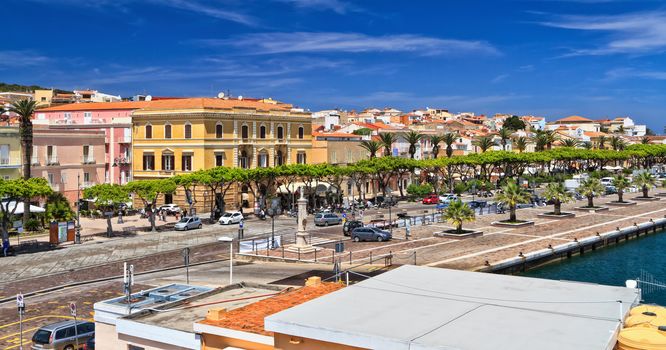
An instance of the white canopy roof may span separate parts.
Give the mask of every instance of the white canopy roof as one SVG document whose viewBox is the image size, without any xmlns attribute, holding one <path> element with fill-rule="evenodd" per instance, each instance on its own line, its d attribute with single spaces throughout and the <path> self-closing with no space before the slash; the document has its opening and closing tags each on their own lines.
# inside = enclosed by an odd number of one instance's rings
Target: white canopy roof
<svg viewBox="0 0 666 350">
<path fill-rule="evenodd" d="M 5 208 L 11 213 L 17 205 L 17 202 L 13 201 L 11 202 L 2 202 L 3 208 L 4 209 Z M 18 207 L 16 207 L 15 212 L 14 210 L 14 215 L 19 215 L 24 213 L 24 203 L 22 202 L 18 202 Z M 44 213 L 46 209 L 36 206 L 30 205 L 29 208 L 31 213 Z"/>
</svg>

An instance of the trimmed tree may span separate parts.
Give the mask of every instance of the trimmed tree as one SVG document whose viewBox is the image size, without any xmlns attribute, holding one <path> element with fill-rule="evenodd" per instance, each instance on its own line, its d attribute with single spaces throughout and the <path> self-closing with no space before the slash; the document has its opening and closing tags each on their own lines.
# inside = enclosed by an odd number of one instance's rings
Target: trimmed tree
<svg viewBox="0 0 666 350">
<path fill-rule="evenodd" d="M 572 201 L 573 197 L 571 193 L 567 192 L 565 187 L 562 182 L 556 182 L 548 184 L 544 193 L 544 197 L 548 199 L 553 201 L 554 205 L 554 215 L 561 215 L 561 205 L 568 202 Z"/>
<path fill-rule="evenodd" d="M 86 198 L 94 200 L 95 206 L 103 209 L 102 212 L 112 212 L 122 204 L 130 201 L 128 189 L 123 186 L 116 184 L 98 184 L 85 189 L 83 193 L 85 199 Z M 107 237 L 111 237 L 113 233 L 112 222 L 112 215 L 105 215 L 107 223 Z"/>
<path fill-rule="evenodd" d="M 455 228 L 456 235 L 464 233 L 462 227 L 464 222 L 471 222 L 475 220 L 475 213 L 473 209 L 467 204 L 458 199 L 451 202 L 448 207 L 444 210 L 442 215 L 443 219 L 452 224 Z"/>
<path fill-rule="evenodd" d="M 160 195 L 169 194 L 173 193 L 176 190 L 177 186 L 173 180 L 169 179 L 160 179 L 158 180 L 150 180 L 132 181 L 125 185 L 128 193 L 132 193 L 138 197 L 143 203 L 151 225 L 151 231 L 156 233 L 155 218 L 155 210 L 157 201 Z"/>
<path fill-rule="evenodd" d="M 3 240 L 8 240 L 9 236 L 9 228 L 12 222 L 11 220 L 18 207 L 19 203 L 27 198 L 30 199 L 41 197 L 45 197 L 51 194 L 52 190 L 49 185 L 46 179 L 42 178 L 32 178 L 27 180 L 23 179 L 18 179 L 6 180 L 0 179 L 0 195 L 3 199 L 0 203 L 0 213 L 1 211 L 0 223 Z M 29 202 L 24 200 L 23 204 L 25 208 L 29 207 Z"/>
<path fill-rule="evenodd" d="M 530 203 L 531 195 L 523 189 L 513 180 L 509 180 L 506 185 L 501 188 L 502 192 L 498 194 L 496 198 L 498 201 L 506 203 L 509 207 L 510 213 L 509 222 L 517 222 L 516 213 L 516 208 L 518 204 L 525 203 Z"/>
<path fill-rule="evenodd" d="M 24 99 L 15 102 L 11 104 L 8 111 L 17 114 L 19 117 L 19 131 L 21 146 L 21 150 L 23 157 L 22 169 L 23 171 L 23 179 L 27 180 L 31 178 L 31 162 L 33 146 L 33 130 L 32 117 L 37 107 L 37 103 L 36 101 Z M 29 206 L 27 206 L 23 214 L 23 224 L 25 226 L 30 216 Z M 23 198 L 24 202 L 28 203 L 30 202 L 30 198 Z"/>
<path fill-rule="evenodd" d="M 646 171 L 637 175 L 634 181 L 635 185 L 641 188 L 643 194 L 641 198 L 649 198 L 649 189 L 656 185 L 656 180 L 653 175 Z"/>
<path fill-rule="evenodd" d="M 630 182 L 626 177 L 622 175 L 619 175 L 613 178 L 612 184 L 616 189 L 617 190 L 618 200 L 619 203 L 624 203 L 623 196 L 624 191 L 630 186 Z"/>
<path fill-rule="evenodd" d="M 587 208 L 594 208 L 594 198 L 602 193 L 605 189 L 603 185 L 601 184 L 600 180 L 596 178 L 591 177 L 581 183 L 578 189 L 581 194 L 587 198 L 588 202 Z"/>
<path fill-rule="evenodd" d="M 376 157 L 377 152 L 381 149 L 382 145 L 382 144 L 376 141 L 372 140 L 365 140 L 360 143 L 360 147 L 361 147 L 368 151 L 370 159 L 372 159 Z"/>
</svg>

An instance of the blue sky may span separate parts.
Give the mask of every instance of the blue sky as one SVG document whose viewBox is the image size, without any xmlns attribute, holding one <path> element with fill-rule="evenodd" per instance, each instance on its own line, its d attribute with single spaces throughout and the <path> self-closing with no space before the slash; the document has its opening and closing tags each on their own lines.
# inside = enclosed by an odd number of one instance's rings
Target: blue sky
<svg viewBox="0 0 666 350">
<path fill-rule="evenodd" d="M 314 110 L 329 108 L 359 109 L 370 106 L 393 106 L 407 111 L 428 106 L 487 114 L 504 113 L 543 115 L 550 119 L 575 114 L 596 118 L 628 115 L 661 133 L 666 120 L 663 116 L 666 105 L 666 4 L 656 1 L 582 0 L 561 1 L 547 0 L 441 1 L 337 0 L 2 0 L 3 26 L 6 34 L 0 44 L 0 81 L 67 88 L 91 88 L 125 96 L 141 93 L 182 96 L 213 96 L 228 89 L 234 95 L 275 98 Z"/>
</svg>

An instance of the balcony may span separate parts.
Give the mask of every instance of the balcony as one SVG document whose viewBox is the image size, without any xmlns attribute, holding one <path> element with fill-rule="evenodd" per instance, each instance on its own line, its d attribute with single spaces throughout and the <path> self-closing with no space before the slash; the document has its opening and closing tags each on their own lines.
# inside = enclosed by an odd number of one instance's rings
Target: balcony
<svg viewBox="0 0 666 350">
<path fill-rule="evenodd" d="M 116 142 L 119 143 L 132 143 L 132 139 L 131 136 L 122 136 L 124 137 L 119 137 Z"/>
<path fill-rule="evenodd" d="M 7 158 L 0 158 L 0 168 L 20 168 L 21 166 L 21 160 L 18 158 L 5 157 Z"/>
<path fill-rule="evenodd" d="M 60 191 L 60 184 L 52 183 L 49 184 L 53 191 L 57 192 Z"/>
<path fill-rule="evenodd" d="M 116 157 L 118 158 L 114 158 L 112 166 L 116 167 L 119 166 L 126 166 L 131 164 L 131 158 L 129 157 Z"/>
<path fill-rule="evenodd" d="M 37 156 L 32 156 L 31 159 L 31 165 L 35 166 L 39 166 L 40 164 L 39 157 Z"/>
<path fill-rule="evenodd" d="M 85 189 L 86 188 L 92 187 L 94 184 L 93 182 L 89 181 L 83 181 L 81 185 L 81 188 Z"/>
<path fill-rule="evenodd" d="M 82 164 L 95 164 L 96 162 L 94 156 L 90 155 L 83 155 L 81 160 Z"/>
<path fill-rule="evenodd" d="M 57 156 L 51 155 L 52 156 L 47 156 L 46 166 L 47 165 L 51 166 L 60 165 L 59 161 Z"/>
</svg>

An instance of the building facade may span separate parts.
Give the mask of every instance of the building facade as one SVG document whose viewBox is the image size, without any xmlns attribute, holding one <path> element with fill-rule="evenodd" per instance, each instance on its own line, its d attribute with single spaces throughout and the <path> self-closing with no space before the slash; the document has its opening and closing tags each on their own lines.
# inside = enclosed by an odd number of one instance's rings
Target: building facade
<svg viewBox="0 0 666 350">
<path fill-rule="evenodd" d="M 133 113 L 133 171 L 135 180 L 164 178 L 219 166 L 248 169 L 262 167 L 271 167 L 285 164 L 310 163 L 312 143 L 312 122 L 310 114 L 286 104 L 271 100 L 227 99 L 211 98 L 192 98 L 186 99 L 152 101 L 150 105 Z M 235 188 L 227 192 L 224 202 L 229 206 L 253 206 L 254 199 L 246 188 Z M 214 195 L 216 201 L 218 194 L 202 192 L 195 195 L 205 199 L 196 203 L 196 211 L 208 211 Z M 186 206 L 184 193 L 178 192 L 161 199 L 164 203 L 174 203 Z"/>
<path fill-rule="evenodd" d="M 0 178 L 5 179 L 13 179 L 21 177 L 21 166 L 22 166 L 20 137 L 19 136 L 18 127 L 2 126 L 0 129 Z"/>
</svg>

